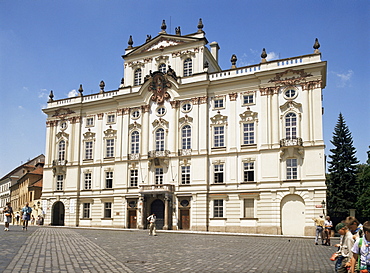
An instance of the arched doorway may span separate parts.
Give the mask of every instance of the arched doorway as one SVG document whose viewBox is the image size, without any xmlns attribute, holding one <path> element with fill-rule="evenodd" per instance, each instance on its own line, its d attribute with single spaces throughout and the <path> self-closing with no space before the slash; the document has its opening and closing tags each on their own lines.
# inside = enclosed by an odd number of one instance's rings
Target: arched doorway
<svg viewBox="0 0 370 273">
<path fill-rule="evenodd" d="M 156 228 L 159 229 L 163 229 L 164 223 L 164 204 L 162 200 L 158 199 L 155 199 L 151 204 L 151 209 L 150 214 L 154 213 L 156 216 Z"/>
<path fill-rule="evenodd" d="M 299 195 L 291 194 L 284 197 L 281 202 L 281 226 L 283 235 L 292 235 L 303 236 L 305 228 L 305 206 L 304 201 Z"/>
<path fill-rule="evenodd" d="M 58 201 L 54 203 L 52 210 L 52 222 L 51 224 L 55 226 L 64 226 L 64 221 L 65 211 L 64 204 L 60 201 Z"/>
</svg>

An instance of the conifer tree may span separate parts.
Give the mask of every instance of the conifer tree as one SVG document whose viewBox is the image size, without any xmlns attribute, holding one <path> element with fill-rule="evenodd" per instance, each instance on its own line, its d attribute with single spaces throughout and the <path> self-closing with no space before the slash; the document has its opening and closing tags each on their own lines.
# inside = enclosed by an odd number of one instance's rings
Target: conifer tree
<svg viewBox="0 0 370 273">
<path fill-rule="evenodd" d="M 359 165 L 358 176 L 359 191 L 360 196 L 357 202 L 357 209 L 361 217 L 370 217 L 370 150 L 366 153 L 368 154 L 368 158 L 366 164 L 363 164 Z"/>
<path fill-rule="evenodd" d="M 327 187 L 327 199 L 328 211 L 331 216 L 338 217 L 345 217 L 349 215 L 349 209 L 354 209 L 356 206 L 356 202 L 359 197 L 359 189 L 356 177 L 358 161 L 355 154 L 356 150 L 353 145 L 353 142 L 350 130 L 349 130 L 341 113 L 339 115 L 338 121 L 334 129 L 332 142 L 334 148 L 330 150 L 331 154 L 329 155 L 328 168 L 329 174 L 326 181 Z"/>
</svg>

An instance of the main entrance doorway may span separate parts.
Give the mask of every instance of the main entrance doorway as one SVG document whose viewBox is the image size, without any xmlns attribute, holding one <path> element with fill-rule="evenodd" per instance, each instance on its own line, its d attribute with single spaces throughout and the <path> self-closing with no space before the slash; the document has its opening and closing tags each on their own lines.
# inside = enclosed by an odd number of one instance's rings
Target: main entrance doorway
<svg viewBox="0 0 370 273">
<path fill-rule="evenodd" d="M 164 204 L 162 200 L 158 199 L 157 199 L 153 201 L 151 205 L 151 209 L 150 214 L 154 213 L 156 216 L 156 228 L 159 229 L 163 229 L 164 223 Z"/>
<path fill-rule="evenodd" d="M 65 211 L 64 204 L 60 201 L 58 201 L 54 203 L 52 210 L 52 222 L 51 224 L 55 226 L 64 226 L 64 221 Z"/>
<path fill-rule="evenodd" d="M 190 210 L 188 209 L 181 209 L 180 212 L 180 229 L 189 230 L 190 228 Z"/>
</svg>

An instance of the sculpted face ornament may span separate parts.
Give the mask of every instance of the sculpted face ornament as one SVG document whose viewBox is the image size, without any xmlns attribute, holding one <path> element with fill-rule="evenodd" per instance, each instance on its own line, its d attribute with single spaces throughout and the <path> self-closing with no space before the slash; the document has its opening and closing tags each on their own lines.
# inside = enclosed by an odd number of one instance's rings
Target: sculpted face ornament
<svg viewBox="0 0 370 273">
<path fill-rule="evenodd" d="M 158 104 L 163 104 L 166 99 L 167 101 L 170 97 L 169 93 L 167 92 L 167 88 L 171 87 L 171 84 L 165 77 L 161 72 L 154 72 L 152 75 L 152 81 L 149 86 L 148 90 L 153 93 L 151 100 L 156 102 Z"/>
</svg>

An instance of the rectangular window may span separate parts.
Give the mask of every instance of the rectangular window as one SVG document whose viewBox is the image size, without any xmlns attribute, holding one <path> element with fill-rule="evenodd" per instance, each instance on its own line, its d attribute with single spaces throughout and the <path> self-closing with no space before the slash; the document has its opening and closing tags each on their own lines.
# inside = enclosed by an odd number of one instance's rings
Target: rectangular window
<svg viewBox="0 0 370 273">
<path fill-rule="evenodd" d="M 254 144 L 254 123 L 244 123 L 243 126 L 243 144 L 246 145 L 250 144 Z"/>
<path fill-rule="evenodd" d="M 214 127 L 214 147 L 224 147 L 224 126 L 216 126 L 218 127 Z"/>
<path fill-rule="evenodd" d="M 223 216 L 223 199 L 216 199 L 218 200 L 214 200 L 214 218 L 220 217 L 221 219 Z"/>
<path fill-rule="evenodd" d="M 91 116 L 91 118 L 86 118 L 86 126 L 93 126 L 94 124 L 94 120 Z"/>
<path fill-rule="evenodd" d="M 114 139 L 107 139 L 106 142 L 106 157 L 113 157 L 114 155 Z"/>
<path fill-rule="evenodd" d="M 86 190 L 91 189 L 92 183 L 92 174 L 90 173 L 85 173 L 84 185 L 84 189 Z"/>
<path fill-rule="evenodd" d="M 83 218 L 90 218 L 90 203 L 83 203 Z"/>
<path fill-rule="evenodd" d="M 224 99 L 222 98 L 217 98 L 219 99 L 214 99 L 214 108 L 223 108 L 224 106 Z"/>
<path fill-rule="evenodd" d="M 155 171 L 155 184 L 163 184 L 163 168 L 156 168 Z"/>
<path fill-rule="evenodd" d="M 224 183 L 224 165 L 222 164 L 218 165 L 214 165 L 214 183 Z"/>
<path fill-rule="evenodd" d="M 108 190 L 109 189 L 113 188 L 113 172 L 109 171 L 111 172 L 106 172 L 106 181 L 105 179 L 106 184 L 105 186 Z"/>
<path fill-rule="evenodd" d="M 253 182 L 254 180 L 254 163 L 252 162 L 245 162 L 244 165 L 244 182 Z"/>
<path fill-rule="evenodd" d="M 287 166 L 287 179 L 289 180 L 293 180 L 297 179 L 297 159 L 295 158 L 288 158 L 286 162 Z"/>
<path fill-rule="evenodd" d="M 254 199 L 244 199 L 244 218 L 255 218 L 254 211 Z"/>
<path fill-rule="evenodd" d="M 63 190 L 63 186 L 64 176 L 62 175 L 57 175 L 56 188 L 57 191 L 61 191 Z"/>
<path fill-rule="evenodd" d="M 93 151 L 93 142 L 91 141 L 87 141 L 89 142 L 85 142 L 85 159 L 88 160 L 94 158 L 92 157 Z"/>
<path fill-rule="evenodd" d="M 131 170 L 130 173 L 130 187 L 137 187 L 138 185 L 138 170 Z"/>
<path fill-rule="evenodd" d="M 249 94 L 247 95 L 243 95 L 243 104 L 253 104 L 254 102 L 254 96 L 253 94 Z"/>
<path fill-rule="evenodd" d="M 115 115 L 108 115 L 107 118 L 107 123 L 114 123 L 115 121 Z"/>
<path fill-rule="evenodd" d="M 182 176 L 181 181 L 182 184 L 190 184 L 190 166 L 182 166 L 181 169 Z"/>
<path fill-rule="evenodd" d="M 104 203 L 104 218 L 112 218 L 112 204 L 111 202 L 108 202 Z"/>
</svg>

